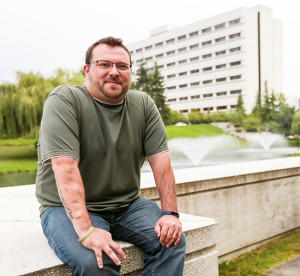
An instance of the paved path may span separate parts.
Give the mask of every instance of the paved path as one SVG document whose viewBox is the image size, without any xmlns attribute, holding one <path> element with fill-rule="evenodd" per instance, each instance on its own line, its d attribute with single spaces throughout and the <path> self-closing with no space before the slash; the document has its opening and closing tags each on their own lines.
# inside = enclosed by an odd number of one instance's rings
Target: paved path
<svg viewBox="0 0 300 276">
<path fill-rule="evenodd" d="M 288 261 L 269 270 L 266 273 L 271 276 L 300 276 L 300 255 Z"/>
</svg>

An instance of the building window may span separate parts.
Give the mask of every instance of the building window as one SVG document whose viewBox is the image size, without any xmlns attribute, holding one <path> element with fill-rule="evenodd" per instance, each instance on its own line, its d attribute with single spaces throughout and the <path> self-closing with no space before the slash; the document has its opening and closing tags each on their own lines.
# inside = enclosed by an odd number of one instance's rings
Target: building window
<svg viewBox="0 0 300 276">
<path fill-rule="evenodd" d="M 218 56 L 221 55 L 226 54 L 226 50 L 221 50 L 223 51 L 219 51 L 215 53 L 217 57 Z"/>
<path fill-rule="evenodd" d="M 223 96 L 227 95 L 227 92 L 225 91 L 223 92 L 218 92 L 217 91 L 216 96 Z"/>
<path fill-rule="evenodd" d="M 199 60 L 199 57 L 192 57 L 194 58 L 190 58 L 190 62 L 193 62 Z"/>
<path fill-rule="evenodd" d="M 229 25 L 232 25 L 240 23 L 240 18 L 237 19 L 229 21 Z"/>
<path fill-rule="evenodd" d="M 171 86 L 166 88 L 169 90 L 173 90 L 176 89 L 176 86 Z"/>
<path fill-rule="evenodd" d="M 236 48 L 231 48 L 230 51 L 231 53 L 236 52 L 241 50 L 241 47 L 234 47 Z"/>
<path fill-rule="evenodd" d="M 133 55 L 133 51 L 130 51 L 130 55 Z"/>
<path fill-rule="evenodd" d="M 235 33 L 237 34 L 233 34 L 228 37 L 231 39 L 235 38 L 240 37 L 241 34 L 239 33 Z"/>
<path fill-rule="evenodd" d="M 218 105 L 217 110 L 223 110 L 227 109 L 227 106 L 219 106 Z"/>
<path fill-rule="evenodd" d="M 210 111 L 213 110 L 213 107 L 206 107 L 202 110 L 206 111 Z"/>
<path fill-rule="evenodd" d="M 178 61 L 178 64 L 182 64 L 187 63 L 187 62 L 186 58 L 185 60 L 182 60 Z"/>
<path fill-rule="evenodd" d="M 241 64 L 241 61 L 237 61 L 236 62 L 232 62 L 231 61 L 230 66 L 236 66 Z"/>
<path fill-rule="evenodd" d="M 179 88 L 186 88 L 187 86 L 187 84 L 183 84 L 179 85 Z"/>
<path fill-rule="evenodd" d="M 206 84 L 210 84 L 214 81 L 210 80 L 207 80 L 203 81 L 204 86 Z"/>
<path fill-rule="evenodd" d="M 173 38 L 174 39 L 170 39 L 165 42 L 168 44 L 170 44 L 175 42 L 175 39 Z"/>
<path fill-rule="evenodd" d="M 195 82 L 191 83 L 191 85 L 192 87 L 197 86 L 201 85 L 200 84 L 200 82 Z"/>
<path fill-rule="evenodd" d="M 158 65 L 158 69 L 162 69 L 164 66 L 165 65 Z"/>
<path fill-rule="evenodd" d="M 230 92 L 231 96 L 233 94 L 240 94 L 241 92 L 240 88 L 239 90 L 231 90 Z"/>
<path fill-rule="evenodd" d="M 180 113 L 188 113 L 188 110 L 186 109 L 184 110 L 180 110 Z"/>
<path fill-rule="evenodd" d="M 169 63 L 168 62 L 167 67 L 170 67 L 175 66 L 175 62 L 171 62 L 173 63 Z"/>
<path fill-rule="evenodd" d="M 204 43 L 203 41 L 202 46 L 206 46 L 211 44 L 211 40 L 205 42 Z"/>
<path fill-rule="evenodd" d="M 210 67 L 207 67 L 203 68 L 203 71 L 211 71 L 212 69 L 211 65 Z"/>
<path fill-rule="evenodd" d="M 233 109 L 236 109 L 237 107 L 237 105 L 231 105 L 232 110 Z"/>
<path fill-rule="evenodd" d="M 230 80 L 241 79 L 241 75 L 237 75 L 235 76 L 230 76 Z"/>
<path fill-rule="evenodd" d="M 191 37 L 197 36 L 198 35 L 198 31 L 196 31 L 191 33 L 188 35 Z"/>
<path fill-rule="evenodd" d="M 190 50 L 195 49 L 199 47 L 199 44 L 195 44 L 190 46 Z"/>
<path fill-rule="evenodd" d="M 169 51 L 168 50 L 167 55 L 170 55 L 175 54 L 175 50 L 171 50 L 173 51 Z"/>
<path fill-rule="evenodd" d="M 151 57 L 148 57 L 144 59 L 147 61 L 149 61 L 153 59 L 152 55 Z"/>
<path fill-rule="evenodd" d="M 191 70 L 190 73 L 192 74 L 199 73 L 200 70 L 198 69 L 194 69 L 196 70 Z"/>
<path fill-rule="evenodd" d="M 183 35 L 178 37 L 178 41 L 186 39 L 186 35 Z"/>
<path fill-rule="evenodd" d="M 221 77 L 223 78 L 218 78 L 217 77 L 216 82 L 219 82 L 226 81 L 226 77 Z"/>
<path fill-rule="evenodd" d="M 211 53 L 209 54 L 202 55 L 203 60 L 204 59 L 212 57 L 212 54 Z"/>
<path fill-rule="evenodd" d="M 143 61 L 143 59 L 139 59 L 138 61 L 137 59 L 137 63 L 142 63 Z"/>
<path fill-rule="evenodd" d="M 186 51 L 188 49 L 185 47 L 181 48 L 179 48 L 178 51 L 180 53 Z"/>
<path fill-rule="evenodd" d="M 146 46 L 145 49 L 145 50 L 149 50 L 152 49 L 152 45 L 148 45 L 150 46 Z"/>
<path fill-rule="evenodd" d="M 221 37 L 214 40 L 216 41 L 214 42 L 218 43 L 224 41 L 225 41 L 225 37 Z"/>
<path fill-rule="evenodd" d="M 176 77 L 176 74 L 170 74 L 172 75 L 168 75 L 167 78 L 172 78 Z"/>
<path fill-rule="evenodd" d="M 225 27 L 225 23 L 220 23 L 222 24 L 219 24 L 215 26 L 215 30 L 221 29 Z"/>
<path fill-rule="evenodd" d="M 209 94 L 204 94 L 203 97 L 205 98 L 209 97 L 213 97 L 213 93 L 207 93 Z"/>
<path fill-rule="evenodd" d="M 160 58 L 163 57 L 164 54 L 162 53 L 157 55 L 156 54 L 156 58 Z"/>
<path fill-rule="evenodd" d="M 168 99 L 167 102 L 175 102 L 176 100 L 176 98 L 170 98 L 172 99 Z"/>
<path fill-rule="evenodd" d="M 137 48 L 136 53 L 141 53 L 142 52 L 142 48 L 138 49 Z"/>
<path fill-rule="evenodd" d="M 160 43 L 156 43 L 155 46 L 156 47 L 162 47 L 163 46 L 163 42 L 158 42 Z"/>
<path fill-rule="evenodd" d="M 202 34 L 205 33 L 211 32 L 211 27 L 207 27 L 209 28 L 202 29 Z"/>
<path fill-rule="evenodd" d="M 221 65 L 216 65 L 216 69 L 226 68 L 226 64 L 219 64 Z"/>
<path fill-rule="evenodd" d="M 199 99 L 200 97 L 200 95 L 195 95 L 191 96 L 191 99 Z"/>
<path fill-rule="evenodd" d="M 179 73 L 179 76 L 183 76 L 187 75 L 187 72 L 183 72 Z"/>
<path fill-rule="evenodd" d="M 189 98 L 187 97 L 180 97 L 179 99 L 180 101 L 187 100 Z"/>
</svg>

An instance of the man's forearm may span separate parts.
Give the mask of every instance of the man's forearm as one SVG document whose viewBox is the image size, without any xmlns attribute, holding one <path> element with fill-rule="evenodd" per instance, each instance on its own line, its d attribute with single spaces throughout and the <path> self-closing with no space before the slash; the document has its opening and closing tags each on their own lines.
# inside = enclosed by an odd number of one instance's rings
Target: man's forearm
<svg viewBox="0 0 300 276">
<path fill-rule="evenodd" d="M 72 158 L 68 157 L 57 157 L 52 159 L 52 166 L 55 176 L 58 192 L 63 205 L 69 218 L 72 222 L 76 232 L 80 236 L 84 235 L 87 231 L 92 225 L 89 215 L 87 211 L 85 200 L 85 193 L 83 184 L 82 180 L 78 166 L 78 161 Z"/>
<path fill-rule="evenodd" d="M 154 176 L 156 185 L 161 201 L 162 211 L 171 211 L 178 212 L 177 208 L 176 189 L 174 174 L 170 162 L 170 158 L 168 152 L 165 152 L 158 155 L 148 158 L 150 164 L 153 171 Z"/>
</svg>

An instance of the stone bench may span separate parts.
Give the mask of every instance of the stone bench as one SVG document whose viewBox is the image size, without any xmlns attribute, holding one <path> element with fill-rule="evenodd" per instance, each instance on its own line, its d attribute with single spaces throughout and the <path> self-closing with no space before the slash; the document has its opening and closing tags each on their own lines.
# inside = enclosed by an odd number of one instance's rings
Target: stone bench
<svg viewBox="0 0 300 276">
<path fill-rule="evenodd" d="M 5 276 L 26 275 L 73 275 L 71 269 L 63 264 L 48 245 L 47 241 L 42 232 L 39 218 L 38 205 L 34 195 L 34 185 L 5 188 L 0 188 L 0 207 L 1 211 L 0 216 L 0 274 Z M 189 276 L 199 275 L 212 276 L 218 275 L 218 263 L 216 247 L 217 233 L 217 224 L 215 220 L 207 218 L 185 214 L 181 214 L 181 220 L 183 225 L 183 229 L 187 240 L 187 252 L 184 273 L 184 275 Z M 129 276 L 141 275 L 141 269 L 143 266 L 143 252 L 133 245 L 123 242 L 119 242 L 127 257 L 122 263 L 122 274 Z"/>
</svg>

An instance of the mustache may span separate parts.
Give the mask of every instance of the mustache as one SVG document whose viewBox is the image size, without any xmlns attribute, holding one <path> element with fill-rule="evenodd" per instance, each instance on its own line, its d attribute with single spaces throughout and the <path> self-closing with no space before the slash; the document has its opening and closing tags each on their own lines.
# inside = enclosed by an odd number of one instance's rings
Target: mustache
<svg viewBox="0 0 300 276">
<path fill-rule="evenodd" d="M 121 81 L 117 79 L 119 78 L 117 77 L 113 78 L 115 77 L 111 77 L 106 79 L 105 78 L 105 83 L 112 82 L 119 84 L 121 84 Z"/>
</svg>

